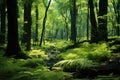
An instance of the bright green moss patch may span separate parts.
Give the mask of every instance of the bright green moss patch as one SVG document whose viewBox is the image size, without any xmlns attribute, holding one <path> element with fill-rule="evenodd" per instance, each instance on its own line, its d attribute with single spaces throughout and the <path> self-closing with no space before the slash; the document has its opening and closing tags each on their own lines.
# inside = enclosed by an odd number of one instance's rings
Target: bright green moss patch
<svg viewBox="0 0 120 80">
<path fill-rule="evenodd" d="M 85 58 L 96 61 L 100 61 L 104 60 L 102 61 L 109 59 L 111 55 L 110 51 L 107 47 L 107 44 L 105 43 L 98 44 L 94 44 L 84 43 L 83 45 L 78 48 L 70 49 L 65 52 L 64 52 L 61 54 L 59 55 L 61 56 L 65 59 L 67 60 L 68 59 L 76 59 Z"/>
</svg>

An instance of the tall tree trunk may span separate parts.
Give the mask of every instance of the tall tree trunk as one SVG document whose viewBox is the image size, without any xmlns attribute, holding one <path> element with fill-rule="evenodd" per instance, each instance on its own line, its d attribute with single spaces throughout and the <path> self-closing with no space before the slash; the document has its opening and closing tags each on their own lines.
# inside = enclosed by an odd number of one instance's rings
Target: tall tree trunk
<svg viewBox="0 0 120 80">
<path fill-rule="evenodd" d="M 117 16 L 116 17 L 118 26 L 117 27 L 117 36 L 120 36 L 120 0 L 118 0 L 117 5 Z"/>
<path fill-rule="evenodd" d="M 93 0 L 89 0 L 89 4 L 90 12 L 90 16 L 91 28 L 91 42 L 95 42 L 96 43 L 97 42 L 98 32 L 97 28 L 97 24 L 95 16 L 94 9 Z"/>
<path fill-rule="evenodd" d="M 87 35 L 87 40 L 89 40 L 89 2 L 88 5 L 88 9 L 87 13 L 88 11 L 87 16 L 87 28 L 86 33 L 87 31 L 86 37 Z"/>
<path fill-rule="evenodd" d="M 98 23 L 99 37 L 99 41 L 107 41 L 108 37 L 107 26 L 107 12 L 108 0 L 100 0 L 99 3 L 99 14 Z"/>
<path fill-rule="evenodd" d="M 35 35 L 35 42 L 38 42 L 38 5 L 36 5 L 36 22 Z"/>
<path fill-rule="evenodd" d="M 7 5 L 8 19 L 8 40 L 6 52 L 4 55 L 9 57 L 10 56 L 17 58 L 22 57 L 21 54 L 21 49 L 19 45 L 18 36 L 18 27 L 17 16 L 18 18 L 17 13 L 18 13 L 17 10 L 18 12 L 17 4 L 17 0 L 10 0 L 12 1 L 7 0 Z"/>
<path fill-rule="evenodd" d="M 51 0 L 49 0 L 48 6 L 44 6 L 46 7 L 45 15 L 43 20 L 43 24 L 41 36 L 40 41 L 40 46 L 42 46 L 42 43 L 44 39 L 45 33 L 45 27 L 46 23 L 47 15 L 48 10 L 51 3 Z"/>
<path fill-rule="evenodd" d="M 65 36 L 66 40 L 70 39 L 69 38 L 68 35 L 69 37 L 69 31 L 67 19 L 68 15 L 67 17 L 67 9 L 65 13 L 61 12 L 62 17 L 64 18 L 65 26 L 65 33 L 66 31 Z M 65 14 L 65 15 L 64 16 L 64 14 Z"/>
<path fill-rule="evenodd" d="M 31 12 L 32 2 L 28 2 L 24 3 L 24 27 L 23 40 L 22 42 L 26 44 L 26 49 L 27 51 L 31 50 L 31 22 L 32 24 L 31 17 Z"/>
<path fill-rule="evenodd" d="M 1 28 L 0 31 L 1 29 L 0 34 L 0 44 L 5 44 L 5 38 L 6 28 L 5 24 L 6 12 L 5 13 L 6 5 L 6 1 L 4 0 L 2 0 L 0 7 L 1 6 L 0 10 L 1 9 L 0 11 L 1 15 L 0 13 L 1 17 Z"/>
<path fill-rule="evenodd" d="M 72 4 L 70 12 L 71 18 L 71 35 L 70 40 L 74 43 L 76 43 L 76 37 L 77 33 L 76 26 L 76 17 L 77 13 L 76 4 L 76 0 L 70 0 L 71 4 Z"/>
</svg>

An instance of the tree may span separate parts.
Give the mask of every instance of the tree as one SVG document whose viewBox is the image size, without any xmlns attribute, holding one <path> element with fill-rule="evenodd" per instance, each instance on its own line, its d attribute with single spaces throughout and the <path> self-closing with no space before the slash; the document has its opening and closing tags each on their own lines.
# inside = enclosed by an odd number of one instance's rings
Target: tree
<svg viewBox="0 0 120 80">
<path fill-rule="evenodd" d="M 5 39 L 6 27 L 5 21 L 6 15 L 6 10 L 5 12 L 6 6 L 6 0 L 2 0 L 0 4 L 1 8 L 0 6 L 0 11 L 1 15 L 0 13 L 1 17 L 1 23 L 0 36 L 0 44 L 4 44 L 5 43 Z"/>
<path fill-rule="evenodd" d="M 44 5 L 46 9 L 45 11 L 45 15 L 43 19 L 43 23 L 41 36 L 40 41 L 40 46 L 41 46 L 44 39 L 45 31 L 45 27 L 46 23 L 47 15 L 48 10 L 51 3 L 51 0 L 49 0 L 49 2 L 47 6 L 46 5 L 44 1 L 44 0 L 43 1 Z"/>
<path fill-rule="evenodd" d="M 88 11 L 87 16 L 87 26 L 86 33 L 87 31 L 86 37 L 87 35 L 87 40 L 89 40 L 89 2 L 88 4 L 87 13 Z"/>
<path fill-rule="evenodd" d="M 67 41 L 69 38 L 68 39 L 69 35 L 69 31 L 68 24 L 68 19 L 67 21 L 68 15 L 67 10 L 65 11 L 61 11 L 61 14 L 63 18 L 65 24 L 65 28 L 66 36 L 65 35 Z"/>
<path fill-rule="evenodd" d="M 12 1 L 7 0 L 6 2 L 7 6 L 7 10 L 8 16 L 7 15 L 8 21 L 8 40 L 7 47 L 6 51 L 4 55 L 8 57 L 12 56 L 13 57 L 18 58 L 23 57 L 22 54 L 21 47 L 20 49 L 18 38 L 18 27 L 17 16 L 18 18 L 17 12 L 18 14 L 17 0 L 10 0 Z"/>
<path fill-rule="evenodd" d="M 116 30 L 117 36 L 120 36 L 120 0 L 117 0 L 117 4 L 115 0 L 113 0 L 112 4 L 113 2 L 114 11 L 116 15 L 116 22 L 117 20 Z"/>
<path fill-rule="evenodd" d="M 76 27 L 76 19 L 77 11 L 76 4 L 76 0 L 70 0 L 71 5 L 70 9 L 71 21 L 71 35 L 70 40 L 74 43 L 76 43 L 76 34 L 77 36 Z"/>
<path fill-rule="evenodd" d="M 36 22 L 35 35 L 35 42 L 38 42 L 38 13 L 39 15 L 38 10 L 38 5 L 35 5 L 36 11 Z"/>
<path fill-rule="evenodd" d="M 107 25 L 107 12 L 108 0 L 99 0 L 99 11 L 98 24 L 99 38 L 98 40 L 101 41 L 107 41 L 108 39 Z"/>
<path fill-rule="evenodd" d="M 94 9 L 93 0 L 89 0 L 88 5 L 89 3 L 90 12 L 90 16 L 91 28 L 91 42 L 97 42 L 98 32 L 97 28 L 97 24 L 95 16 Z"/>
<path fill-rule="evenodd" d="M 32 0 L 28 1 L 29 0 L 25 0 L 24 5 L 24 30 L 22 43 L 25 43 L 26 47 L 27 52 L 28 51 L 31 50 L 31 23 L 32 25 L 31 16 L 31 10 L 32 4 Z"/>
</svg>

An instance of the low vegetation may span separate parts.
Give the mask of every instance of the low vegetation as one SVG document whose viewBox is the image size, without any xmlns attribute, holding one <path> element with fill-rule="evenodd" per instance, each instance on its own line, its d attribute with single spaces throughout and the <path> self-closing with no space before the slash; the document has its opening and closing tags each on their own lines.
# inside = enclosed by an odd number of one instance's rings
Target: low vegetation
<svg viewBox="0 0 120 80">
<path fill-rule="evenodd" d="M 61 42 L 59 41 L 56 42 L 52 43 L 47 42 L 46 45 L 40 48 L 41 47 L 33 47 L 33 49 L 29 52 L 27 52 L 27 53 L 30 58 L 26 59 L 19 59 L 9 58 L 3 57 L 4 50 L 5 49 L 1 50 L 0 59 L 0 79 L 2 80 L 79 80 L 84 79 L 82 80 L 90 79 L 90 78 L 94 80 L 118 80 L 120 79 L 118 73 L 119 75 L 119 59 L 116 58 L 119 56 L 119 55 L 120 54 L 116 53 L 117 56 L 114 55 L 114 53 L 111 53 L 114 46 L 113 44 L 112 47 L 107 43 L 91 44 L 87 42 L 81 43 L 78 47 L 74 48 L 71 48 L 61 52 L 62 48 L 66 48 L 68 46 L 72 46 L 70 44 L 64 41 Z M 118 64 L 116 64 L 117 62 L 118 59 Z M 56 45 L 59 44 L 61 45 Z"/>
</svg>

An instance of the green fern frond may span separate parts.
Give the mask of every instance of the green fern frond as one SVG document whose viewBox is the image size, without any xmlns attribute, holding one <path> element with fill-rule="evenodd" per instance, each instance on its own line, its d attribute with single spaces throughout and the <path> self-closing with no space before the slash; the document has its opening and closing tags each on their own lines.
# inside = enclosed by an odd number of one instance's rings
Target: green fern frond
<svg viewBox="0 0 120 80">
<path fill-rule="evenodd" d="M 93 60 L 83 59 L 75 59 L 73 60 L 63 60 L 55 64 L 54 66 L 61 67 L 64 69 L 73 69 L 78 70 L 85 69 L 94 68 L 98 66 L 98 63 L 91 61 Z"/>
</svg>

